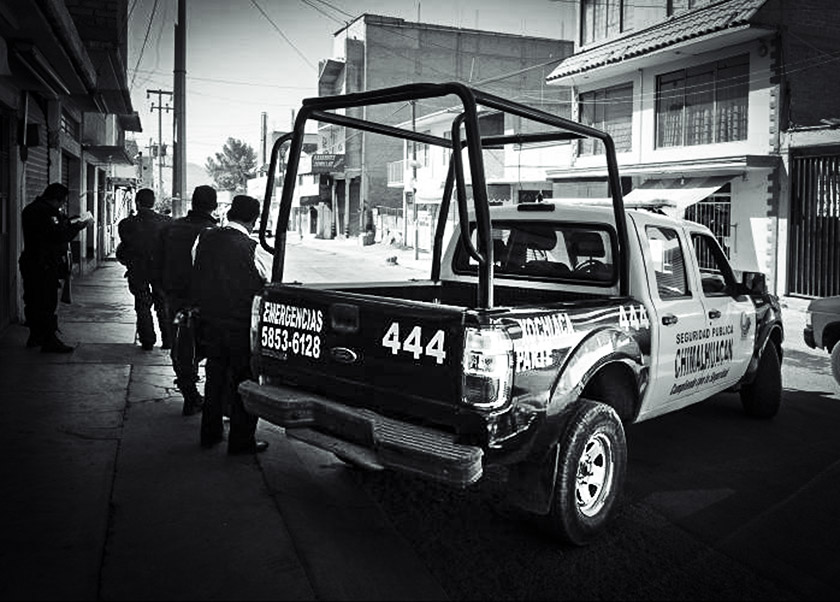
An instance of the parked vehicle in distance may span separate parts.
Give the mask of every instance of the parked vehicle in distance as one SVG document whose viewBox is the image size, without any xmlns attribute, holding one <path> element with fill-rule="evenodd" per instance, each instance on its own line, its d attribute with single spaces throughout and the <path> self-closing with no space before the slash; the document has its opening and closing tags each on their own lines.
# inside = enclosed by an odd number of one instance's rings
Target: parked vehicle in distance
<svg viewBox="0 0 840 602">
<path fill-rule="evenodd" d="M 837 344 L 840 339 L 840 296 L 831 296 L 813 300 L 809 304 L 806 311 L 806 320 L 803 335 L 804 341 L 809 348 L 816 349 L 823 349 L 830 354 L 832 374 L 836 382 L 840 385 L 840 345 Z"/>
<path fill-rule="evenodd" d="M 283 282 L 285 228 L 275 234 L 274 260 L 273 277 L 252 303 L 251 341 L 254 378 L 239 386 L 248 412 L 285 428 L 287 434 L 367 469 L 400 471 L 457 487 L 468 487 L 490 471 L 503 476 L 509 502 L 534 516 L 561 539 L 582 546 L 601 533 L 618 507 L 628 461 L 624 426 L 672 412 L 727 390 L 738 390 L 747 416 L 770 419 L 779 409 L 782 393 L 781 369 L 783 329 L 778 299 L 767 291 L 763 273 L 735 272 L 711 231 L 703 225 L 641 209 L 625 210 L 613 142 L 608 133 L 514 102 L 454 83 L 422 84 L 305 100 L 292 137 L 278 223 L 287 225 L 305 122 L 310 119 L 443 147 L 449 155 L 449 173 L 442 192 L 430 277 L 402 282 L 310 283 Z M 611 199 L 599 202 L 552 200 L 489 205 L 482 156 L 487 148 L 589 137 L 603 144 Z M 457 96 L 463 107 L 451 112 L 450 137 L 436 136 L 351 116 L 348 108 L 437 98 Z M 480 105 L 536 122 L 525 134 L 481 135 L 475 107 Z M 443 240 L 452 196 L 460 216 L 452 236 Z M 263 206 L 263 233 L 270 196 Z M 277 144 L 269 172 L 274 174 Z"/>
</svg>

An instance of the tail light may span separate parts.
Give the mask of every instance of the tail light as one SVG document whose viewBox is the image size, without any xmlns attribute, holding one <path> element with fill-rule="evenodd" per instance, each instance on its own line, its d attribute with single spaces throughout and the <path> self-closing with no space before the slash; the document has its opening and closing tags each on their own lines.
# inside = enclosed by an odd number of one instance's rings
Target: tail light
<svg viewBox="0 0 840 602">
<path fill-rule="evenodd" d="M 260 321 L 262 301 L 262 296 L 258 294 L 253 297 L 251 307 L 250 334 L 250 347 L 253 356 L 259 351 L 260 335 Z"/>
<path fill-rule="evenodd" d="M 512 341 L 504 330 L 496 328 L 483 328 L 467 327 L 465 332 L 462 386 L 462 399 L 464 403 L 480 409 L 491 410 L 503 407 L 509 402 L 513 375 L 514 356 Z"/>
</svg>

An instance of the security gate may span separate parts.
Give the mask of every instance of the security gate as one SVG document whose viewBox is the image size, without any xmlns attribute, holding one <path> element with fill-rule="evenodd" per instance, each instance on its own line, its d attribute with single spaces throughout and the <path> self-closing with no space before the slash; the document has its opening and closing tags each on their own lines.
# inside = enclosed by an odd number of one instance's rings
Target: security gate
<svg viewBox="0 0 840 602">
<path fill-rule="evenodd" d="M 789 294 L 810 297 L 840 295 L 840 148 L 834 147 L 828 150 L 824 148 L 794 156 L 791 161 L 791 204 L 789 254 Z"/>
<path fill-rule="evenodd" d="M 715 236 L 728 258 L 731 254 L 731 226 L 730 222 L 731 212 L 731 184 L 727 183 L 716 193 L 688 207 L 684 212 L 684 218 L 707 226 Z M 695 249 L 698 253 L 697 257 L 701 268 L 713 268 L 717 265 L 708 246 L 701 249 Z"/>
</svg>

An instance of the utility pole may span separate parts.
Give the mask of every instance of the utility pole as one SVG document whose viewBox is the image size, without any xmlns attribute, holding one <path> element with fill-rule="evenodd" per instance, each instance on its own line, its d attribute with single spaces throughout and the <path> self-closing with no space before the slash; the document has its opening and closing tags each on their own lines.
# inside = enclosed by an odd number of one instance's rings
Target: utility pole
<svg viewBox="0 0 840 602">
<path fill-rule="evenodd" d="M 261 162 L 260 167 L 263 168 L 266 166 L 267 160 L 267 113 L 262 111 L 261 116 Z"/>
<path fill-rule="evenodd" d="M 156 196 L 159 200 L 162 199 L 164 190 L 163 183 L 163 157 L 162 134 L 162 111 L 168 112 L 172 109 L 167 102 L 166 107 L 162 106 L 162 98 L 164 95 L 172 97 L 173 92 L 159 89 L 157 90 L 147 90 L 147 100 L 151 95 L 156 94 L 158 98 L 157 105 L 152 101 L 151 111 L 158 111 L 159 132 L 158 139 L 158 166 L 159 176 Z"/>
<path fill-rule="evenodd" d="M 412 140 L 412 173 L 413 191 L 412 195 L 414 234 L 414 257 L 416 261 L 419 257 L 419 243 L 418 220 L 418 214 L 416 193 L 417 179 L 417 142 Z M 411 100 L 412 116 L 412 131 L 416 131 L 416 100 Z M 419 3 L 418 5 L 418 14 L 419 12 Z"/>
<path fill-rule="evenodd" d="M 186 0 L 178 0 L 178 15 L 175 27 L 174 88 L 173 157 L 172 210 L 174 218 L 185 215 L 186 177 L 186 144 L 185 105 L 186 43 Z"/>
</svg>

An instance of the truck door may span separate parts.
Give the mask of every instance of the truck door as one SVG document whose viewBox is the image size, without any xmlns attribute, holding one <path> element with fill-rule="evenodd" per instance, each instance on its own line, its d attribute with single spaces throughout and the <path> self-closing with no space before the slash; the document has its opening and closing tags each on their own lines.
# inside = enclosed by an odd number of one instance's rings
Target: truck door
<svg viewBox="0 0 840 602">
<path fill-rule="evenodd" d="M 707 395 L 714 394 L 737 382 L 745 372 L 753 353 L 756 322 L 754 304 L 748 296 L 736 294 L 736 280 L 727 258 L 714 236 L 704 231 L 690 231 L 693 251 L 693 261 L 696 265 L 708 334 L 703 345 L 704 385 Z"/>
<path fill-rule="evenodd" d="M 706 318 L 700 293 L 692 284 L 688 271 L 692 269 L 690 243 L 682 230 L 660 223 L 651 216 L 633 214 L 640 240 L 650 294 L 652 319 L 651 379 L 639 418 L 648 418 L 690 403 L 700 396 L 697 374 L 684 363 L 682 353 L 703 337 L 706 326 Z"/>
</svg>

